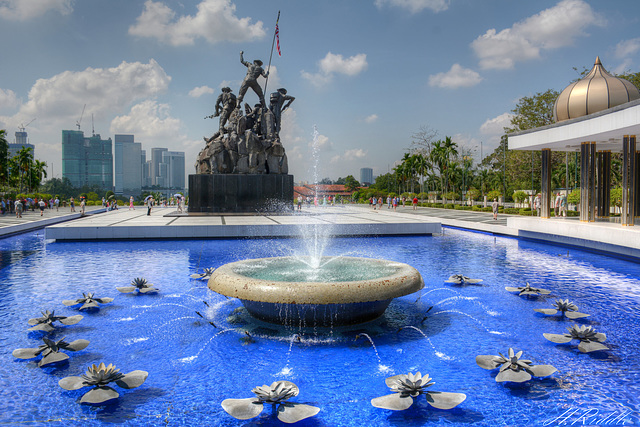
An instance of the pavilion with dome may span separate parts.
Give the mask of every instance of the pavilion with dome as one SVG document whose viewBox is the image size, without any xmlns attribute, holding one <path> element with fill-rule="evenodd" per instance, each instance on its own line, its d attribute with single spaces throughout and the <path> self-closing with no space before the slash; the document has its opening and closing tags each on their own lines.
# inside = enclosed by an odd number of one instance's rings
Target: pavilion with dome
<svg viewBox="0 0 640 427">
<path fill-rule="evenodd" d="M 551 203 L 551 151 L 579 152 L 581 168 L 580 183 L 581 196 L 579 208 L 581 222 L 592 222 L 599 218 L 608 218 L 610 211 L 611 153 L 622 153 L 622 205 L 621 225 L 633 226 L 636 215 L 640 216 L 640 154 L 636 150 L 636 135 L 640 135 L 640 92 L 631 82 L 614 76 L 606 71 L 598 57 L 594 66 L 584 78 L 567 86 L 557 98 L 554 108 L 554 124 L 508 135 L 508 149 L 542 151 L 541 218 L 549 218 Z"/>
</svg>

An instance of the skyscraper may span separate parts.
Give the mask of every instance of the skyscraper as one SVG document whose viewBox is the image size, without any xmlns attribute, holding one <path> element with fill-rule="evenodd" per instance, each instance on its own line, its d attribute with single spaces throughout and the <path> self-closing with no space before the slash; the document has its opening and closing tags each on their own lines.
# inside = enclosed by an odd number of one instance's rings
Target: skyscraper
<svg viewBox="0 0 640 427">
<path fill-rule="evenodd" d="M 134 142 L 134 135 L 130 135 L 116 134 L 114 138 L 114 192 L 117 194 L 136 195 L 140 195 L 143 184 L 142 150 L 140 143 Z"/>
<path fill-rule="evenodd" d="M 151 158 L 150 171 L 151 185 L 156 185 L 164 188 L 164 181 L 162 178 L 160 166 L 162 162 L 162 153 L 169 150 L 166 148 L 151 148 Z"/>
<path fill-rule="evenodd" d="M 106 140 L 102 140 L 99 134 L 97 134 L 87 138 L 82 131 L 62 130 L 62 176 L 68 178 L 74 187 L 91 186 L 97 185 L 103 189 L 111 190 L 113 186 L 113 164 L 112 141 L 110 138 Z"/>
<path fill-rule="evenodd" d="M 373 184 L 373 169 L 371 168 L 361 168 L 360 171 L 360 183 L 363 185 L 368 185 Z"/>
<path fill-rule="evenodd" d="M 33 157 L 35 160 L 35 145 L 28 143 L 28 136 L 26 131 L 16 131 L 15 134 L 15 143 L 8 143 L 8 156 L 9 158 L 13 157 L 18 154 L 21 148 L 24 147 L 31 148 Z"/>
<path fill-rule="evenodd" d="M 178 190 L 184 190 L 185 186 L 185 152 L 169 151 L 162 152 L 161 176 L 163 179 L 163 186 L 166 188 L 170 188 Z"/>
</svg>

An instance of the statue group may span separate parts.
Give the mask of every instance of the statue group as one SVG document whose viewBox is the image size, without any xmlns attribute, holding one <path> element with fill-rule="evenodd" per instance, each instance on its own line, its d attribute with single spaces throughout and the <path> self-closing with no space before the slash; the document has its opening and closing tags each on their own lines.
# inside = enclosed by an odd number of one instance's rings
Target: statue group
<svg viewBox="0 0 640 427">
<path fill-rule="evenodd" d="M 206 145 L 199 153 L 195 166 L 197 174 L 288 174 L 288 166 L 286 154 L 280 140 L 280 133 L 282 113 L 291 105 L 295 98 L 288 95 L 286 89 L 281 88 L 271 94 L 267 108 L 263 91 L 257 81 L 260 76 L 268 78 L 268 72 L 262 68 L 263 62 L 257 59 L 251 63 L 244 60 L 243 52 L 240 52 L 240 62 L 247 67 L 247 72 L 236 97 L 231 88 L 225 87 L 217 98 L 214 114 L 205 118 L 219 117 L 219 130 L 209 138 L 205 137 Z M 248 89 L 252 89 L 261 101 L 252 108 L 246 102 L 243 109 L 242 103 Z"/>
</svg>

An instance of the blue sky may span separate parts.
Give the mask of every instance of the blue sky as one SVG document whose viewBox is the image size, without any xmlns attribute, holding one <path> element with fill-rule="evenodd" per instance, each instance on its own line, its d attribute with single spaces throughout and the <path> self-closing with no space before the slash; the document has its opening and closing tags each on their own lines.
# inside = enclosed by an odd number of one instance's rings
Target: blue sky
<svg viewBox="0 0 640 427">
<path fill-rule="evenodd" d="M 11 143 L 19 126 L 37 118 L 26 129 L 40 159 L 49 163 L 49 174 L 61 177 L 61 129 L 75 129 L 85 103 L 86 109 L 81 125 L 85 134 L 90 134 L 93 113 L 95 132 L 109 138 L 118 133 L 133 133 L 146 151 L 158 146 L 186 152 L 188 173 L 206 137 L 217 131 L 217 120 L 204 120 L 212 111 L 221 87 L 230 86 L 236 94 L 247 69 L 239 61 L 239 51 L 244 50 L 246 60 L 261 59 L 268 63 L 277 12 L 281 11 L 279 27 L 282 56 L 274 54 L 267 92 L 284 86 L 296 100 L 283 117 L 282 138 L 296 182 L 313 179 L 312 141 L 314 124 L 318 131 L 318 177 L 359 176 L 360 167 L 373 167 L 375 176 L 389 171 L 411 145 L 411 135 L 426 126 L 480 156 L 481 145 L 485 156 L 498 145 L 501 130 L 519 98 L 552 88 L 560 91 L 579 75 L 573 68 L 591 68 L 597 55 L 610 72 L 640 71 L 640 3 L 636 0 L 564 0 L 560 1 L 466 0 L 234 0 L 0 0 L 0 128 L 6 128 Z M 258 100 L 251 91 L 245 98 L 251 105 Z"/>
</svg>

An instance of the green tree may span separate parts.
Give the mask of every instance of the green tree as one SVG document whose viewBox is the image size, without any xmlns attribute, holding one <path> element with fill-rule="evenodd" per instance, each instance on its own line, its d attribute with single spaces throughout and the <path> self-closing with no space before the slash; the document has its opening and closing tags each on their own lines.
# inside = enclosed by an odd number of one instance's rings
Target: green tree
<svg viewBox="0 0 640 427">
<path fill-rule="evenodd" d="M 347 189 L 348 190 L 352 192 L 357 190 L 360 186 L 360 184 L 352 175 L 348 175 L 345 179 L 344 178 L 345 182 L 344 184 Z"/>
<path fill-rule="evenodd" d="M 0 185 L 7 185 L 9 177 L 8 176 L 8 143 L 6 139 L 6 131 L 0 128 Z"/>
</svg>

